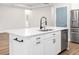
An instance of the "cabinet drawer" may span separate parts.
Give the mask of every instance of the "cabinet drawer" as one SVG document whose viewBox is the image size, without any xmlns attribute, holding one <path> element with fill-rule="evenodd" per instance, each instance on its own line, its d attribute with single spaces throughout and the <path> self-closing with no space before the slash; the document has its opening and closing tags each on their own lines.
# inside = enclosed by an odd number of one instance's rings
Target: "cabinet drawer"
<svg viewBox="0 0 79 59">
<path fill-rule="evenodd" d="M 52 38 L 56 37 L 56 33 L 54 31 L 53 33 L 49 33 L 43 36 L 47 39 L 48 38 Z"/>
<path fill-rule="evenodd" d="M 34 41 L 38 41 L 42 39 L 45 39 L 52 38 L 56 37 L 56 33 L 47 33 L 49 34 L 44 34 L 32 37 L 33 40 L 34 38 Z"/>
</svg>

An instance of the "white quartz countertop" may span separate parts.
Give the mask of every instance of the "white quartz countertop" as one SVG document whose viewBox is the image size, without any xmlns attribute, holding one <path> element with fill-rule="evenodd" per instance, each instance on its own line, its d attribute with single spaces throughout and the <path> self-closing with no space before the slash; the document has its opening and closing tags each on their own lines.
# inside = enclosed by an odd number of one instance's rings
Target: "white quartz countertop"
<svg viewBox="0 0 79 59">
<path fill-rule="evenodd" d="M 49 27 L 46 29 L 54 29 L 51 31 L 39 31 L 41 30 L 37 27 L 31 27 L 33 28 L 28 28 L 16 29 L 4 30 L 0 31 L 0 33 L 6 32 L 10 34 L 14 34 L 20 36 L 24 36 L 22 37 L 27 36 L 27 37 L 37 35 L 44 34 L 57 31 L 59 30 L 63 30 L 68 28 L 62 27 Z"/>
</svg>

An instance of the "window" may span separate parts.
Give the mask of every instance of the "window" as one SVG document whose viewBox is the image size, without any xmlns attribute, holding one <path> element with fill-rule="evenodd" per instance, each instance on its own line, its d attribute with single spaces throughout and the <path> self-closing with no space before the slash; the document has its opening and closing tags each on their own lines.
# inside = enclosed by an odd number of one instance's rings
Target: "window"
<svg viewBox="0 0 79 59">
<path fill-rule="evenodd" d="M 32 13 L 32 11 L 30 10 L 25 10 L 25 17 L 26 23 L 26 27 L 29 27 L 29 20 Z"/>
</svg>

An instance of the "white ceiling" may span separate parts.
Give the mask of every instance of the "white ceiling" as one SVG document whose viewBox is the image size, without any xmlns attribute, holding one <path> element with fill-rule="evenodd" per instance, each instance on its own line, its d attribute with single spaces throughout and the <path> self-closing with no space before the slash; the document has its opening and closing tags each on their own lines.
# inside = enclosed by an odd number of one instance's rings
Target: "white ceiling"
<svg viewBox="0 0 79 59">
<path fill-rule="evenodd" d="M 42 7 L 45 7 L 54 5 L 54 3 L 0 3 L 0 5 L 8 6 L 12 6 L 17 7 L 30 9 Z"/>
</svg>

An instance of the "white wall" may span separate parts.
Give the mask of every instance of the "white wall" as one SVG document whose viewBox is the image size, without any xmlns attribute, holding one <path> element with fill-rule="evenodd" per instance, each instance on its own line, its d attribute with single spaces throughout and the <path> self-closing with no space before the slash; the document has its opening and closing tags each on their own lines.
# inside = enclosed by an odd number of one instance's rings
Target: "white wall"
<svg viewBox="0 0 79 59">
<path fill-rule="evenodd" d="M 79 3 L 72 3 L 71 5 L 71 9 L 79 9 Z"/>
<path fill-rule="evenodd" d="M 9 29 L 20 28 L 24 28 L 25 26 L 25 18 L 24 9 L 11 7 L 1 6 L 0 7 L 0 29 Z"/>
<path fill-rule="evenodd" d="M 48 26 L 49 26 L 53 25 L 52 21 L 53 22 L 51 19 L 51 7 L 44 7 L 42 8 L 38 8 L 32 9 L 32 12 L 31 19 L 29 19 L 29 23 L 30 27 L 33 27 L 40 26 L 40 18 L 43 16 L 47 17 Z"/>
</svg>

